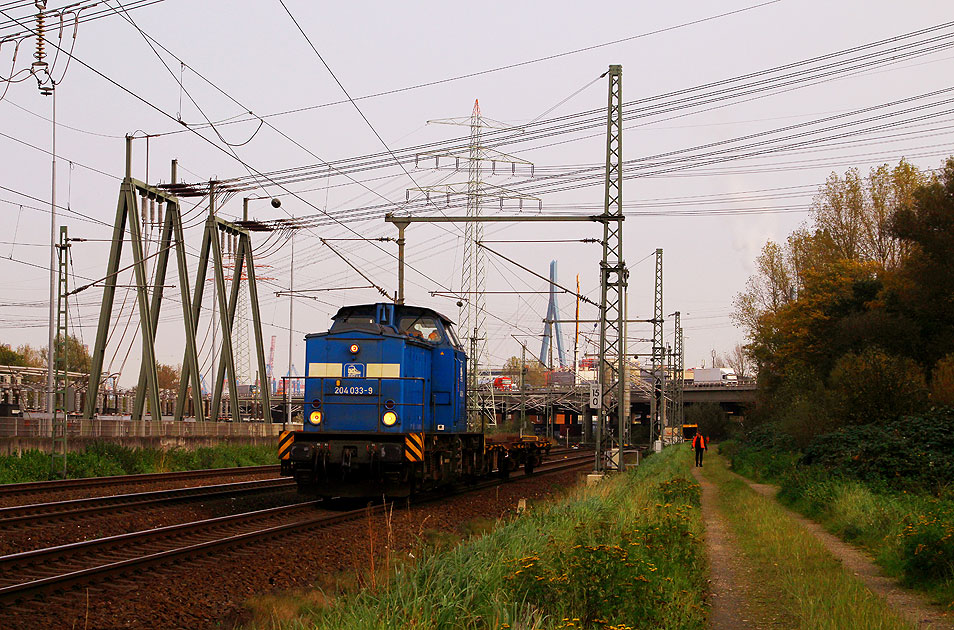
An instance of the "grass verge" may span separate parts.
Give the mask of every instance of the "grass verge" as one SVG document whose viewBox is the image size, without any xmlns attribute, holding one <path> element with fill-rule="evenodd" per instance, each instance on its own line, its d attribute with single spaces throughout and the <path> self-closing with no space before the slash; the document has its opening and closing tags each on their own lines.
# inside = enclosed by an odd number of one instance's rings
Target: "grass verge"
<svg viewBox="0 0 954 630">
<path fill-rule="evenodd" d="M 107 442 L 101 442 L 88 445 L 84 451 L 69 454 L 67 465 L 69 478 L 76 478 L 235 467 L 277 464 L 276 446 L 271 445 L 236 445 L 224 444 L 192 450 L 178 449 L 166 450 L 146 448 L 131 448 Z M 0 456 L 0 484 L 48 480 L 51 472 L 51 458 L 49 453 L 30 449 L 19 456 Z"/>
<path fill-rule="evenodd" d="M 376 629 L 381 628 L 547 629 L 586 628 L 664 628 L 672 630 L 700 630 L 704 627 L 705 555 L 700 540 L 699 487 L 688 475 L 689 451 L 685 448 L 673 448 L 647 459 L 637 470 L 607 479 L 595 487 L 574 489 L 565 499 L 533 510 L 453 549 L 423 554 L 415 564 L 398 566 L 392 578 L 379 587 L 337 596 L 303 598 L 296 619 L 262 621 L 255 627 Z"/>
<path fill-rule="evenodd" d="M 719 507 L 725 516 L 750 571 L 750 580 L 760 592 L 773 594 L 769 604 L 785 626 L 809 630 L 854 630 L 860 628 L 871 630 L 901 630 L 912 628 L 888 609 L 882 600 L 873 594 L 858 580 L 848 574 L 838 560 L 832 556 L 816 538 L 797 524 L 776 502 L 757 494 L 743 481 L 728 471 L 725 459 L 711 452 L 703 474 L 719 488 Z"/>
<path fill-rule="evenodd" d="M 798 465 L 795 455 L 788 453 L 775 454 L 763 449 L 741 448 L 730 445 L 733 469 L 747 477 L 770 481 L 780 486 L 779 499 L 782 503 L 822 524 L 832 533 L 867 550 L 887 574 L 898 579 L 906 586 L 922 591 L 943 606 L 954 609 L 954 499 L 887 489 L 883 483 L 871 484 L 837 475 L 819 466 Z"/>
</svg>

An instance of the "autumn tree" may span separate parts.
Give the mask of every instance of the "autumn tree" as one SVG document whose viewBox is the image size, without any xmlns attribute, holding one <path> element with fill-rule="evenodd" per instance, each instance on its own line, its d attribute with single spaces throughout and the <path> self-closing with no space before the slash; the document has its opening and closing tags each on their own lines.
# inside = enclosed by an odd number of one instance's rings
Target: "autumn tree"
<svg viewBox="0 0 954 630">
<path fill-rule="evenodd" d="M 912 193 L 910 203 L 901 207 L 892 217 L 891 230 L 906 246 L 904 261 L 899 271 L 895 291 L 894 309 L 907 312 L 919 328 L 920 336 L 916 357 L 922 365 L 934 366 L 940 358 L 954 350 L 954 266 L 950 263 L 954 249 L 954 158 L 950 158 L 938 174 Z"/>
<path fill-rule="evenodd" d="M 7 344 L 0 344 L 0 365 L 19 366 L 26 366 L 27 364 L 25 358 L 19 353 L 11 348 L 11 346 Z"/>
<path fill-rule="evenodd" d="M 738 342 L 732 350 L 721 357 L 721 362 L 733 370 L 733 371 L 740 380 L 752 376 L 754 371 L 752 361 L 744 345 Z"/>
<path fill-rule="evenodd" d="M 524 385 L 538 387 L 546 384 L 546 369 L 535 359 L 527 360 L 523 367 L 524 381 Z M 504 364 L 503 368 L 503 372 L 512 378 L 512 382 L 516 386 L 520 385 L 521 363 L 520 358 L 514 356 L 509 358 Z"/>
<path fill-rule="evenodd" d="M 756 272 L 747 282 L 745 290 L 736 296 L 734 302 L 735 310 L 733 318 L 745 331 L 750 340 L 760 337 L 763 317 L 777 314 L 779 310 L 794 298 L 792 274 L 782 246 L 770 240 L 765 245 L 756 261 Z"/>
<path fill-rule="evenodd" d="M 161 389 L 174 390 L 178 388 L 181 372 L 181 365 L 175 366 L 157 363 L 157 368 L 159 388 Z"/>
<path fill-rule="evenodd" d="M 26 362 L 25 365 L 31 367 L 46 367 L 45 354 L 45 350 L 38 349 L 28 344 L 25 344 L 18 347 L 16 351 L 23 357 Z"/>
<path fill-rule="evenodd" d="M 88 374 L 90 370 L 91 358 L 88 349 L 78 338 L 73 335 L 66 336 L 66 367 L 67 371 L 84 373 Z M 42 348 L 41 353 L 43 367 L 47 364 L 48 348 Z"/>
<path fill-rule="evenodd" d="M 812 219 L 817 229 L 828 236 L 838 259 L 857 260 L 863 259 L 865 226 L 865 216 L 864 207 L 865 201 L 863 181 L 857 169 L 850 169 L 842 179 L 836 173 L 832 173 L 817 195 L 812 206 Z"/>
</svg>

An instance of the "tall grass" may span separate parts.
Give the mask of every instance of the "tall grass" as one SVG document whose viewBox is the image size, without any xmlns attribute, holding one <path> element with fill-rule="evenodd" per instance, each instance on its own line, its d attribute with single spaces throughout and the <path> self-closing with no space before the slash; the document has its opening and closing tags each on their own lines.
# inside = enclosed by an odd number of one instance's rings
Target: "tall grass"
<svg viewBox="0 0 954 630">
<path fill-rule="evenodd" d="M 275 619 L 269 627 L 334 629 L 433 628 L 497 629 L 536 628 L 664 628 L 674 630 L 698 630 L 704 627 L 705 557 L 700 541 L 699 486 L 687 477 L 689 454 L 686 448 L 673 448 L 647 459 L 638 470 L 606 479 L 597 486 L 575 490 L 564 500 L 532 510 L 481 537 L 441 553 L 426 554 L 416 564 L 399 566 L 391 579 L 379 587 L 343 596 L 329 605 L 305 609 L 297 620 L 286 622 Z"/>
<path fill-rule="evenodd" d="M 750 580 L 762 596 L 768 601 L 774 615 L 781 618 L 784 626 L 808 630 L 901 630 L 912 628 L 887 608 L 886 604 L 846 571 L 815 537 L 797 524 L 773 501 L 757 494 L 742 481 L 728 472 L 723 458 L 711 453 L 704 475 L 719 486 L 719 504 L 733 531 L 750 573 Z"/>
<path fill-rule="evenodd" d="M 165 450 L 148 448 L 131 448 L 108 442 L 99 442 L 88 445 L 84 451 L 68 454 L 67 465 L 69 478 L 74 478 L 235 467 L 273 464 L 277 463 L 276 448 L 271 445 L 238 445 L 224 444 L 192 450 L 180 449 Z M 49 478 L 51 470 L 51 458 L 49 453 L 33 450 L 24 452 L 21 456 L 0 456 L 0 483 L 13 483 L 45 480 Z"/>
</svg>

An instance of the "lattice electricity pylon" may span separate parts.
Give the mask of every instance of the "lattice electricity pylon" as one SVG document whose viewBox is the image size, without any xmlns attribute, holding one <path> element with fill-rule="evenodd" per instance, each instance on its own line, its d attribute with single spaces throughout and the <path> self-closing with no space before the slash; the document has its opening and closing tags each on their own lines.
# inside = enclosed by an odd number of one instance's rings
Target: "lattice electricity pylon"
<svg viewBox="0 0 954 630">
<path fill-rule="evenodd" d="M 664 358 L 666 367 L 664 371 L 665 403 L 663 419 L 663 436 L 664 444 L 668 443 L 673 434 L 672 427 L 674 426 L 675 406 L 675 356 L 672 345 L 667 344 L 665 348 L 665 353 Z"/>
<path fill-rule="evenodd" d="M 54 390 L 51 420 L 52 450 L 51 455 L 51 477 L 59 474 L 64 480 L 67 476 L 68 402 L 68 280 L 69 241 L 67 226 L 61 226 L 59 242 L 57 246 L 58 264 L 57 290 L 56 333 L 52 357 L 52 362 L 55 370 L 54 377 Z"/>
<path fill-rule="evenodd" d="M 653 399 L 650 437 L 651 441 L 661 438 L 663 430 L 663 423 L 665 403 L 664 396 L 664 384 L 663 365 L 665 349 L 663 339 L 663 325 L 664 321 L 663 306 L 663 249 L 657 249 L 655 255 L 655 277 L 652 356 L 651 364 L 653 385 Z"/>
<path fill-rule="evenodd" d="M 436 167 L 442 157 L 455 159 L 455 166 L 459 169 L 461 159 L 467 160 L 468 182 L 415 188 L 407 190 L 422 192 L 430 198 L 430 194 L 445 195 L 449 207 L 455 197 L 466 195 L 466 217 L 471 218 L 481 216 L 483 203 L 489 198 L 498 199 L 502 208 L 505 199 L 518 200 L 521 208 L 525 200 L 541 201 L 537 198 L 483 183 L 484 162 L 491 162 L 491 175 L 495 175 L 497 162 L 510 163 L 512 174 L 518 164 L 533 166 L 529 162 L 483 146 L 481 142 L 483 127 L 513 130 L 512 126 L 485 118 L 481 114 L 479 102 L 476 98 L 471 116 L 465 119 L 457 118 L 427 121 L 438 124 L 467 125 L 470 129 L 470 136 L 466 155 L 442 152 L 431 152 L 418 155 L 415 160 L 434 158 Z M 461 330 L 470 341 L 469 365 L 467 389 L 474 394 L 468 397 L 468 423 L 475 428 L 479 422 L 478 374 L 486 353 L 485 322 L 486 318 L 485 297 L 486 264 L 484 252 L 478 245 L 483 236 L 483 224 L 478 222 L 466 222 L 465 230 L 461 291 L 468 298 L 462 302 L 459 320 Z"/>
<path fill-rule="evenodd" d="M 675 336 L 675 344 L 674 351 L 676 372 L 674 381 L 675 385 L 674 421 L 674 425 L 678 430 L 678 436 L 681 441 L 682 435 L 682 428 L 684 424 L 684 398 L 685 376 L 683 334 L 683 330 L 681 326 L 680 311 L 674 312 L 675 320 L 674 326 Z"/>
<path fill-rule="evenodd" d="M 604 193 L 603 234 L 603 258 L 601 262 L 601 304 L 599 362 L 600 389 L 602 396 L 596 428 L 596 455 L 595 472 L 602 472 L 610 468 L 624 469 L 622 448 L 628 411 L 620 408 L 625 397 L 625 364 L 626 356 L 625 299 L 628 273 L 623 256 L 623 220 L 622 161 L 623 157 L 622 134 L 622 65 L 610 65 L 608 72 L 608 100 L 606 154 L 606 177 Z M 618 458 L 615 465 L 607 465 L 605 453 L 614 443 L 610 428 L 610 418 L 615 408 L 619 425 L 616 442 L 619 447 Z"/>
</svg>

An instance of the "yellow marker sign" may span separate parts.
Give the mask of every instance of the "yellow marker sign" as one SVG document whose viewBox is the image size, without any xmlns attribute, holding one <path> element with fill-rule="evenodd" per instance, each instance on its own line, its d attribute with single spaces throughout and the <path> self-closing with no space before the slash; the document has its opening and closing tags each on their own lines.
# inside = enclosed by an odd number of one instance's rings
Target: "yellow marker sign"
<svg viewBox="0 0 954 630">
<path fill-rule="evenodd" d="M 290 449 L 294 442 L 294 433 L 291 431 L 284 431 L 280 433 L 278 451 L 280 460 L 286 460 L 290 458 Z"/>
</svg>

